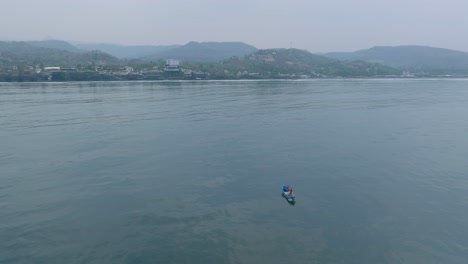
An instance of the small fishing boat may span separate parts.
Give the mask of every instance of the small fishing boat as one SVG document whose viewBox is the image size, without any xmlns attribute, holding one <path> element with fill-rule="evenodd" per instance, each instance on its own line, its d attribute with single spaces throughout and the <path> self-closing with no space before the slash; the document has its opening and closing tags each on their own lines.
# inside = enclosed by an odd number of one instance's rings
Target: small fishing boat
<svg viewBox="0 0 468 264">
<path fill-rule="evenodd" d="M 295 195 L 293 193 L 292 188 L 290 188 L 288 184 L 288 186 L 283 185 L 282 188 L 282 196 L 290 203 L 294 204 L 296 200 L 295 199 Z"/>
</svg>

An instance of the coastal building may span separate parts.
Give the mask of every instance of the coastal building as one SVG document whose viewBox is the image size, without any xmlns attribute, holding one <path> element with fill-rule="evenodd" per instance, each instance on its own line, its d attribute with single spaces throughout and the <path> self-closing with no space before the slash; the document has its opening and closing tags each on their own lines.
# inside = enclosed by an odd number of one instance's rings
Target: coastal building
<svg viewBox="0 0 468 264">
<path fill-rule="evenodd" d="M 164 70 L 166 72 L 181 72 L 180 61 L 171 59 L 168 60 L 166 60 L 166 62 Z"/>
<path fill-rule="evenodd" d="M 59 67 L 44 67 L 44 71 L 50 71 L 48 72 L 55 71 L 59 71 L 62 69 Z"/>
</svg>

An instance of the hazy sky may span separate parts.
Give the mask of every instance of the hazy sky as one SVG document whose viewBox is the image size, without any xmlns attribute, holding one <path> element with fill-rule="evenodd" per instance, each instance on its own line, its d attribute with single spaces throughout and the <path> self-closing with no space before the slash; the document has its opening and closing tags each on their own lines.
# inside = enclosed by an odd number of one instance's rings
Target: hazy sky
<svg viewBox="0 0 468 264">
<path fill-rule="evenodd" d="M 184 44 L 189 41 L 242 41 L 260 48 L 270 48 L 291 47 L 305 49 L 315 52 L 338 51 L 352 51 L 378 45 L 400 45 L 409 44 L 434 46 L 468 51 L 468 0 L 230 0 L 73 0 L 0 0 L 0 40 L 42 40 L 48 38 L 89 42 L 101 42 L 131 45 L 140 44 L 162 45 L 171 44 Z"/>
</svg>

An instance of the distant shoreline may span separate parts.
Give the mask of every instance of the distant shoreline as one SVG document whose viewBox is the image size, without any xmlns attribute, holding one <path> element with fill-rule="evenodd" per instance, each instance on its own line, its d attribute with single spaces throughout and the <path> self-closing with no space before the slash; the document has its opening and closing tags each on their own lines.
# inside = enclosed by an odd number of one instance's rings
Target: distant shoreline
<svg viewBox="0 0 468 264">
<path fill-rule="evenodd" d="M 136 82 L 145 82 L 160 83 L 171 82 L 169 83 L 182 82 L 186 83 L 195 82 L 243 82 L 250 81 L 248 82 L 287 81 L 298 81 L 341 80 L 468 80 L 468 76 L 453 76 L 449 77 L 445 76 L 434 76 L 430 77 L 349 77 L 311 78 L 299 78 L 295 79 L 289 78 L 276 78 L 254 79 L 172 79 L 150 80 L 80 80 L 58 81 L 0 81 L 0 84 L 19 83 L 45 83 L 49 84 L 62 83 L 80 83 L 95 82 L 100 83 L 111 82 L 115 83 Z"/>
</svg>

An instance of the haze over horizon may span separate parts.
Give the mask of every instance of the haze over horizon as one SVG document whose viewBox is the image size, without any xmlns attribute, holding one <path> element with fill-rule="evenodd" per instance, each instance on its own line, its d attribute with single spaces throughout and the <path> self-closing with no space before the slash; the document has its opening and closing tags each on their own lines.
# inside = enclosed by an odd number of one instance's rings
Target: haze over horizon
<svg viewBox="0 0 468 264">
<path fill-rule="evenodd" d="M 184 44 L 190 41 L 241 41 L 262 48 L 286 48 L 290 47 L 304 49 L 314 52 L 353 51 L 374 46 L 420 45 L 468 51 L 468 16 L 464 15 L 468 7 L 468 2 L 460 0 L 448 0 L 444 2 L 432 0 L 418 0 L 408 1 L 400 0 L 386 1 L 358 0 L 354 1 L 338 0 L 330 1 L 320 0 L 312 2 L 307 1 L 259 0 L 254 2 L 245 0 L 229 1 L 202 0 L 195 2 L 176 0 L 163 0 L 159 1 L 141 0 L 130 1 L 116 0 L 102 0 L 98 2 L 89 0 L 66 2 L 59 0 L 34 1 L 30 0 L 19 0 L 2 3 L 4 13 L 0 17 L 0 21 L 4 26 L 0 32 L 0 40 L 41 40 L 49 38 L 71 41 L 102 43 L 111 43 L 125 45 L 161 45 Z"/>
</svg>

